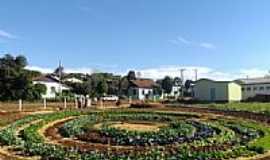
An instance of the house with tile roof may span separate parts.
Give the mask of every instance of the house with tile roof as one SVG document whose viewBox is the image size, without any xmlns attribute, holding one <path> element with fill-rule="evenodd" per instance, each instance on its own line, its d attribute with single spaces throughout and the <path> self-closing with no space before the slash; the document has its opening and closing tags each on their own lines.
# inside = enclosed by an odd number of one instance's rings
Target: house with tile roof
<svg viewBox="0 0 270 160">
<path fill-rule="evenodd" d="M 131 80 L 128 89 L 128 96 L 132 98 L 133 99 L 144 100 L 149 99 L 153 99 L 153 98 L 155 95 L 154 91 L 154 87 L 158 85 L 151 79 L 137 79 L 135 80 Z"/>
<path fill-rule="evenodd" d="M 60 82 L 59 78 L 56 77 L 52 75 L 47 74 L 49 75 L 44 75 L 37 77 L 33 79 L 33 84 L 41 84 L 45 85 L 47 90 L 46 89 L 46 94 L 42 95 L 43 98 L 46 98 L 51 99 L 56 98 L 57 94 L 61 94 L 64 91 L 70 90 L 70 88 L 64 84 Z"/>
</svg>

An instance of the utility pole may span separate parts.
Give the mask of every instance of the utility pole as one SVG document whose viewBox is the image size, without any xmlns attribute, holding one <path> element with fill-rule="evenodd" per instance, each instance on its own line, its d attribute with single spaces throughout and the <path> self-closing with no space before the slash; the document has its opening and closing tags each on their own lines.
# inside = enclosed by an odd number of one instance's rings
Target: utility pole
<svg viewBox="0 0 270 160">
<path fill-rule="evenodd" d="M 184 90 L 184 82 L 185 84 L 184 79 L 184 71 L 187 69 L 180 69 L 181 78 L 182 82 L 181 87 L 181 94 L 183 98 L 184 94 L 183 92 L 184 92 L 183 88 Z"/>
<path fill-rule="evenodd" d="M 199 80 L 198 79 L 198 69 L 194 69 L 195 77 L 195 81 Z"/>
</svg>

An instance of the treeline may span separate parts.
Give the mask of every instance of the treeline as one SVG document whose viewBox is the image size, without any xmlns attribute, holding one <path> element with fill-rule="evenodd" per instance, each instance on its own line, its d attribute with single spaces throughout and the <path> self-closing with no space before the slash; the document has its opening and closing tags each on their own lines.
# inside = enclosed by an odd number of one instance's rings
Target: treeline
<svg viewBox="0 0 270 160">
<path fill-rule="evenodd" d="M 77 74 L 73 74 L 73 76 L 82 80 L 83 80 L 83 83 L 72 83 L 68 82 L 67 85 L 72 86 L 73 90 L 72 92 L 78 94 L 86 95 L 90 95 L 92 97 L 99 97 L 105 95 L 117 95 L 123 98 L 127 98 L 130 81 L 135 80 L 137 79 L 135 71 L 129 71 L 129 73 L 125 76 L 117 76 L 110 73 L 96 73 L 89 75 Z M 167 76 L 162 79 L 156 80 L 156 84 L 157 84 L 154 88 L 154 93 L 157 94 L 161 95 L 163 93 L 170 94 L 172 91 L 173 86 L 177 85 L 178 86 L 182 86 L 183 91 L 184 95 L 189 95 L 188 90 L 193 82 L 190 80 L 185 81 L 185 83 L 182 82 L 181 78 L 177 77 L 174 78 Z M 181 85 L 184 84 L 183 86 Z"/>
<path fill-rule="evenodd" d="M 33 71 L 25 69 L 28 63 L 26 57 L 21 55 L 17 56 L 13 56 L 8 54 L 0 58 L 0 101 L 9 101 L 21 99 L 28 100 L 34 100 L 41 99 L 42 94 L 46 93 L 46 86 L 39 84 L 33 84 L 32 81 L 34 77 L 43 75 L 37 71 Z M 90 74 L 74 73 L 64 74 L 64 67 L 58 67 L 54 73 L 56 75 L 59 73 L 64 76 L 60 76 L 61 81 L 72 88 L 67 95 L 72 96 L 75 94 L 84 95 L 88 95 L 91 97 L 99 97 L 105 95 L 117 95 L 123 98 L 127 98 L 130 81 L 137 79 L 135 71 L 131 71 L 125 76 L 114 75 L 110 73 L 96 73 Z M 173 85 L 182 85 L 182 80 L 178 77 L 172 78 L 167 76 L 162 79 L 156 80 L 156 85 L 154 89 L 154 93 L 158 94 L 167 93 L 171 93 Z M 82 80 L 83 83 L 76 83 L 66 82 L 62 79 L 67 78 L 71 78 L 73 77 Z M 184 86 L 187 90 L 192 82 L 192 81 L 186 81 Z M 61 94 L 58 96 L 66 96 L 66 94 Z"/>
<path fill-rule="evenodd" d="M 37 85 L 32 84 L 32 78 L 41 74 L 40 72 L 27 70 L 25 68 L 27 64 L 27 59 L 23 56 L 21 55 L 14 57 L 11 55 L 7 54 L 0 58 L 0 100 L 2 101 L 15 100 L 22 99 L 31 100 L 40 99 L 42 94 L 46 92 L 46 88 L 45 86 L 40 84 L 35 84 Z"/>
</svg>

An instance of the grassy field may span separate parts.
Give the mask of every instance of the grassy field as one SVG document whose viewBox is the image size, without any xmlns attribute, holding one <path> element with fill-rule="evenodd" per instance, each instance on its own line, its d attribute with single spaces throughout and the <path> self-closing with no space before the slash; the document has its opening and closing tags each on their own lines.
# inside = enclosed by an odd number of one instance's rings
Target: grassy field
<svg viewBox="0 0 270 160">
<path fill-rule="evenodd" d="M 270 113 L 270 103 L 259 103 L 255 102 L 253 103 L 232 103 L 218 104 L 214 103 L 208 104 L 200 104 L 197 106 L 201 106 L 210 108 L 226 110 L 232 110 L 243 111 L 247 111 L 259 113 Z"/>
</svg>

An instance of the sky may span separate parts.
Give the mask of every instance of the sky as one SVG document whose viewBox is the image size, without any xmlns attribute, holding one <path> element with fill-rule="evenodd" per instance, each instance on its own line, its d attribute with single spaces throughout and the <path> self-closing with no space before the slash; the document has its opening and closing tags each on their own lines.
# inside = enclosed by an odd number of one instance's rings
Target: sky
<svg viewBox="0 0 270 160">
<path fill-rule="evenodd" d="M 172 76 L 180 76 L 180 68 L 186 68 L 184 75 L 188 78 L 194 78 L 194 69 L 198 69 L 198 78 L 210 78 L 220 80 L 263 76 L 268 73 L 270 54 L 270 8 L 270 0 L 169 0 L 58 0 L 29 0 L 25 1 L 11 0 L 1 0 L 0 5 L 0 56 L 9 53 L 16 55 L 22 54 L 26 56 L 29 62 L 28 68 L 35 69 L 45 72 L 51 72 L 61 60 L 67 72 L 85 72 L 89 73 L 95 71 L 111 72 L 117 74 L 126 74 L 128 70 L 132 69 L 140 72 L 142 77 L 153 78 L 157 79 L 167 75 Z"/>
</svg>

